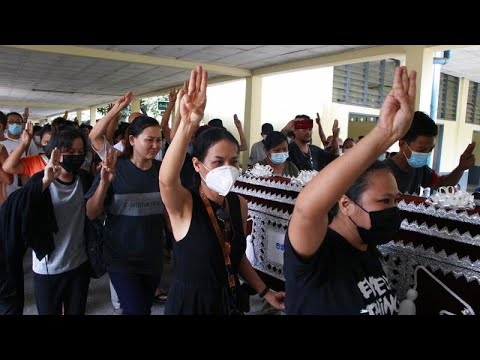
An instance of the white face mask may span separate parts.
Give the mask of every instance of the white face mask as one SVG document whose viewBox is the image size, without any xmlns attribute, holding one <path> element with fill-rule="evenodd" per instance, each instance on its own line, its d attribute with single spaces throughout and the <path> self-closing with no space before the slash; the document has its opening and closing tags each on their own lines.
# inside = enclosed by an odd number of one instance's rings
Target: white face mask
<svg viewBox="0 0 480 360">
<path fill-rule="evenodd" d="M 235 167 L 227 165 L 219 167 L 214 169 L 210 169 L 201 163 L 209 172 L 204 180 L 209 188 L 214 191 L 220 193 L 218 194 L 222 196 L 226 196 L 230 191 L 237 179 L 240 174 L 239 170 Z"/>
</svg>

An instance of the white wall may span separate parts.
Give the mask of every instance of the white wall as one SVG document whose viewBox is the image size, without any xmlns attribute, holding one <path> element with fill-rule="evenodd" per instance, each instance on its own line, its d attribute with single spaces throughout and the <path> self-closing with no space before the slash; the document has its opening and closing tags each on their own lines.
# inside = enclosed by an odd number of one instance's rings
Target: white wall
<svg viewBox="0 0 480 360">
<path fill-rule="evenodd" d="M 224 125 L 239 141 L 238 133 L 233 120 L 233 115 L 237 114 L 243 126 L 244 120 L 245 94 L 246 83 L 245 79 L 235 81 L 209 85 L 207 91 L 207 104 L 203 124 L 207 124 L 210 119 L 217 118 L 222 119 Z"/>
</svg>

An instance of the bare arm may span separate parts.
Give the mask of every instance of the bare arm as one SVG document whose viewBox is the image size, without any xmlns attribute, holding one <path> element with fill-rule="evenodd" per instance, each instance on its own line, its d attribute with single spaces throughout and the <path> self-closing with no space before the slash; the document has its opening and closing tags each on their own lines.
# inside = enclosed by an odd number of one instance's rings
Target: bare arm
<svg viewBox="0 0 480 360">
<path fill-rule="evenodd" d="M 171 130 L 169 126 L 168 127 L 168 123 L 172 111 L 175 106 L 176 101 L 176 97 L 178 93 L 179 92 L 172 88 L 169 94 L 169 102 L 167 107 L 162 117 L 162 119 L 160 125 L 165 138 L 167 139 L 167 141 L 171 142 Z"/>
<path fill-rule="evenodd" d="M 159 176 L 160 189 L 162 200 L 168 212 L 172 226 L 174 236 L 177 241 L 182 239 L 188 230 L 191 219 L 192 198 L 190 192 L 182 186 L 180 179 L 180 173 L 185 157 L 187 146 L 192 136 L 198 127 L 199 123 L 203 119 L 206 102 L 207 73 L 199 66 L 196 70 L 192 70 L 189 83 L 188 92 L 182 98 L 180 104 L 181 121 L 174 137 L 164 158 L 160 169 Z"/>
<path fill-rule="evenodd" d="M 104 141 L 103 136 L 106 135 L 109 124 L 117 119 L 118 114 L 132 101 L 133 97 L 133 93 L 130 91 L 123 96 L 118 99 L 110 111 L 94 126 L 89 135 L 92 143 L 92 147 L 97 151 L 100 151 L 104 146 Z"/>
<path fill-rule="evenodd" d="M 110 148 L 107 152 L 104 163 L 102 161 L 102 165 L 99 184 L 94 194 L 91 198 L 87 200 L 86 207 L 86 213 L 89 219 L 93 220 L 99 217 L 103 214 L 104 210 L 104 204 L 106 195 L 109 187 L 115 176 L 115 167 L 117 159 L 118 153 L 114 151 Z"/>
<path fill-rule="evenodd" d="M 316 252 L 323 242 L 328 226 L 328 212 L 332 207 L 346 192 L 357 178 L 373 163 L 378 156 L 384 152 L 407 132 L 411 124 L 413 118 L 416 87 L 415 82 L 417 74 L 413 71 L 409 78 L 405 67 L 397 67 L 395 74 L 393 88 L 385 99 L 381 109 L 379 121 L 375 128 L 356 145 L 356 150 L 349 152 L 333 161 L 319 173 L 315 177 L 298 195 L 289 226 L 288 232 L 290 241 L 295 251 L 301 256 L 305 258 L 311 257 Z"/>
<path fill-rule="evenodd" d="M 4 171 L 2 167 L 4 166 L 0 167 L 0 182 L 9 185 L 13 183 L 13 175 Z M 8 157 L 7 149 L 3 146 L 0 152 L 0 165 L 3 165 Z"/>
<path fill-rule="evenodd" d="M 469 169 L 470 167 L 474 165 L 476 160 L 474 154 L 472 153 L 475 147 L 476 143 L 472 142 L 473 143 L 469 144 L 464 152 L 460 157 L 459 165 L 453 170 L 450 174 L 439 177 L 436 184 L 434 184 L 434 188 L 438 188 L 438 187 L 451 185 L 453 186 L 457 184 L 461 178 L 465 170 Z"/>
<path fill-rule="evenodd" d="M 334 123 L 332 129 L 332 138 L 329 145 L 331 145 L 331 152 L 336 155 L 340 155 L 340 148 L 338 139 L 340 131 L 340 129 L 338 126 L 338 120 L 336 119 L 335 118 Z"/>
<path fill-rule="evenodd" d="M 261 293 L 267 286 L 259 276 L 247 258 L 244 253 L 239 268 L 239 273 L 245 280 L 257 293 Z M 276 292 L 268 291 L 265 298 L 271 305 L 280 310 L 284 309 L 284 300 L 285 292 Z M 246 232 L 248 212 L 247 202 L 244 198 L 239 196 L 240 202 L 241 211 L 242 219 L 242 223 L 244 228 L 244 232 Z"/>
<path fill-rule="evenodd" d="M 248 148 L 246 138 L 243 130 L 241 121 L 238 118 L 237 114 L 234 114 L 234 119 L 235 125 L 239 134 L 240 140 L 239 151 L 246 151 Z"/>
<path fill-rule="evenodd" d="M 188 80 L 184 82 L 182 89 L 181 88 L 177 94 L 176 107 L 176 109 L 174 119 L 170 133 L 170 142 L 172 141 L 174 137 L 180 123 L 181 118 L 180 109 L 180 103 L 183 96 L 188 92 L 189 82 Z"/>
<path fill-rule="evenodd" d="M 326 137 L 321 124 L 321 120 L 318 112 L 315 114 L 317 115 L 316 120 L 317 125 L 318 123 L 318 130 L 319 136 L 321 140 L 323 147 L 325 148 L 328 144 Z"/>
<path fill-rule="evenodd" d="M 119 112 L 109 123 L 105 134 L 105 138 L 108 143 L 113 146 L 114 144 L 114 136 L 116 129 L 117 131 L 118 126 Z M 108 109 L 109 112 L 113 107 L 113 104 L 109 104 Z"/>
<path fill-rule="evenodd" d="M 61 153 L 60 149 L 55 148 L 52 151 L 49 161 L 44 170 L 44 176 L 42 179 L 42 192 L 46 190 L 52 182 L 59 177 L 61 173 L 61 169 L 60 162 Z"/>
<path fill-rule="evenodd" d="M 10 174 L 24 174 L 24 167 L 20 160 L 22 156 L 28 148 L 30 144 L 31 140 L 33 136 L 33 125 L 31 122 L 27 122 L 26 128 L 23 130 L 19 144 L 5 160 L 2 165 L 3 171 L 4 171 Z"/>
</svg>

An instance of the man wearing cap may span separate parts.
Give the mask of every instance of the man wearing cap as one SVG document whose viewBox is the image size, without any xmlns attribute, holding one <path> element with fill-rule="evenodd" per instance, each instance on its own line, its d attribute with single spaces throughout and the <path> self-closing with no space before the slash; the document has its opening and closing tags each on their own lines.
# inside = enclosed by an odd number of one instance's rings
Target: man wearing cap
<svg viewBox="0 0 480 360">
<path fill-rule="evenodd" d="M 253 144 L 250 153 L 248 164 L 250 167 L 266 158 L 266 152 L 264 146 L 264 140 L 268 134 L 274 130 L 272 124 L 268 123 L 264 123 L 262 126 L 261 131 L 262 140 Z"/>
<path fill-rule="evenodd" d="M 313 122 L 308 115 L 297 115 L 294 120 L 294 129 L 295 141 L 289 144 L 289 156 L 288 160 L 294 163 L 300 171 L 303 170 L 314 170 L 319 171 L 322 169 L 337 157 L 333 154 L 325 151 L 317 146 L 311 145 Z M 334 133 L 334 137 L 339 135 Z"/>
</svg>

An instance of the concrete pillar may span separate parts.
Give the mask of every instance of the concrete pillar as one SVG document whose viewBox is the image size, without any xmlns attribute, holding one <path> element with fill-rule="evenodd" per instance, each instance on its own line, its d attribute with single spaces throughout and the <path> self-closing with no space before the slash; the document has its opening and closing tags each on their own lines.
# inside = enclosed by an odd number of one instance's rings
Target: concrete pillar
<svg viewBox="0 0 480 360">
<path fill-rule="evenodd" d="M 132 100 L 131 105 L 132 113 L 135 112 L 141 112 L 140 107 L 140 100 L 142 99 L 136 97 Z"/>
<path fill-rule="evenodd" d="M 98 107 L 94 106 L 90 108 L 90 124 L 91 126 L 95 126 L 96 122 L 96 114 L 97 108 Z"/>
<path fill-rule="evenodd" d="M 430 114 L 431 101 L 433 77 L 433 63 L 434 51 L 430 49 L 427 49 L 420 45 L 405 46 L 405 64 L 409 72 L 412 70 L 417 70 L 417 88 L 415 104 L 415 110 L 419 110 L 425 112 L 426 114 Z"/>
<path fill-rule="evenodd" d="M 249 153 L 252 145 L 257 141 L 258 135 L 261 131 L 261 113 L 262 91 L 262 77 L 258 76 L 246 77 L 245 115 L 244 124 L 244 130 L 248 145 L 248 150 L 242 153 L 241 162 L 243 169 L 247 169 Z"/>
<path fill-rule="evenodd" d="M 77 110 L 76 115 L 78 122 L 79 125 L 83 124 L 82 123 L 82 112 L 81 110 Z"/>
</svg>

